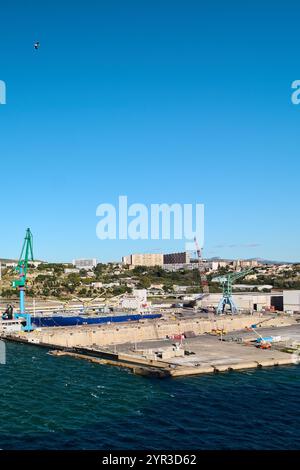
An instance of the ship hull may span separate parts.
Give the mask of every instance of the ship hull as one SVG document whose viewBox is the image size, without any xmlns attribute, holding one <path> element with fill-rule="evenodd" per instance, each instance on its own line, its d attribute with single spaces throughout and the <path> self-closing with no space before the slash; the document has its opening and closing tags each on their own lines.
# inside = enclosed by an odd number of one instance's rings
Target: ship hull
<svg viewBox="0 0 300 470">
<path fill-rule="evenodd" d="M 31 317 L 32 324 L 36 327 L 54 327 L 71 326 L 88 325 L 92 325 L 112 323 L 120 323 L 132 321 L 137 321 L 147 319 L 156 319 L 161 318 L 162 314 L 131 314 L 133 315 L 127 314 L 129 315 L 122 315 L 99 317 L 65 316 Z"/>
</svg>

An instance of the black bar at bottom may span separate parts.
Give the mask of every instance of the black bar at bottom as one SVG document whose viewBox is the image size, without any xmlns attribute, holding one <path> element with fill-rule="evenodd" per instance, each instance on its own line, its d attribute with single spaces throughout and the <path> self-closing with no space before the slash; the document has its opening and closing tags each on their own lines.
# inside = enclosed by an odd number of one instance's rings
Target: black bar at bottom
<svg viewBox="0 0 300 470">
<path fill-rule="evenodd" d="M 191 450 L 181 451 L 130 451 L 126 450 L 122 451 L 67 451 L 8 451 L 2 450 L 0 453 L 0 465 L 15 463 L 23 464 L 28 463 L 45 464 L 49 465 L 59 463 L 65 464 L 74 462 L 85 467 L 88 463 L 105 468 L 112 465 L 128 468 L 137 468 L 146 464 L 155 466 L 160 465 L 174 465 L 195 468 L 195 465 L 205 465 L 209 463 L 223 464 L 227 462 L 242 464 L 269 464 L 273 462 L 285 464 L 285 469 L 288 462 L 299 464 L 300 451 L 210 451 L 195 451 Z"/>
</svg>

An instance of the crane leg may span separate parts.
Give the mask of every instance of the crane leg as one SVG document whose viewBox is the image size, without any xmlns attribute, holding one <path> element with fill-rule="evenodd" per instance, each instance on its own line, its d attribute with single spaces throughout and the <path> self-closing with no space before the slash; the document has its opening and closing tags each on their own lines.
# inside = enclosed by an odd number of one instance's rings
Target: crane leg
<svg viewBox="0 0 300 470">
<path fill-rule="evenodd" d="M 229 297 L 228 300 L 230 305 L 231 313 L 233 314 L 237 314 L 238 312 L 237 308 L 232 298 L 233 297 Z"/>
<path fill-rule="evenodd" d="M 225 312 L 226 306 L 227 305 L 229 305 L 230 309 L 230 312 L 233 314 L 237 314 L 238 312 L 237 308 L 232 298 L 233 297 L 227 297 L 223 296 L 220 301 L 217 308 L 217 314 L 221 314 Z"/>
<path fill-rule="evenodd" d="M 24 288 L 20 288 L 20 293 L 19 291 L 20 297 L 20 305 L 19 310 L 20 308 L 20 314 L 24 314 L 25 312 L 25 292 Z"/>
</svg>

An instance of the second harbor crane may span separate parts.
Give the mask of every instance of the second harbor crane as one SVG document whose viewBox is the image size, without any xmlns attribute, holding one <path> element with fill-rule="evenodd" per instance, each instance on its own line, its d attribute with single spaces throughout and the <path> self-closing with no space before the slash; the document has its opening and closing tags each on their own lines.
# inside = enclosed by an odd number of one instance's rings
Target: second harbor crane
<svg viewBox="0 0 300 470">
<path fill-rule="evenodd" d="M 232 314 L 237 314 L 238 310 L 234 302 L 232 295 L 232 287 L 234 282 L 250 273 L 254 269 L 252 268 L 245 270 L 234 273 L 229 273 L 225 275 L 216 277 L 212 281 L 220 282 L 222 286 L 223 290 L 223 294 L 217 308 L 217 313 L 220 314 L 224 313 L 227 306 Z"/>
</svg>

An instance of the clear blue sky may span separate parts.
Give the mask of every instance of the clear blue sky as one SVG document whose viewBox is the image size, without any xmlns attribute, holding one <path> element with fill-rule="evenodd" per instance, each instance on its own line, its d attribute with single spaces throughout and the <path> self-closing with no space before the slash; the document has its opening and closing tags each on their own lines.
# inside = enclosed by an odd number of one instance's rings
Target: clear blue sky
<svg viewBox="0 0 300 470">
<path fill-rule="evenodd" d="M 119 259 L 125 253 L 157 250 L 171 251 L 185 248 L 179 241 L 101 241 L 96 238 L 96 206 L 103 202 L 116 203 L 119 195 L 127 194 L 130 203 L 205 203 L 205 255 L 210 256 L 233 257 L 261 257 L 284 260 L 300 260 L 299 174 L 300 170 L 299 146 L 300 106 L 291 105 L 291 81 L 300 79 L 299 2 L 276 2 L 196 1 L 134 0 L 18 1 L 1 3 L 0 54 L 0 79 L 7 83 L 7 104 L 0 107 L 1 200 L 0 210 L 1 230 L 0 257 L 18 257 L 26 226 L 34 232 L 36 258 L 52 260 L 70 260 L 74 257 L 96 257 L 102 261 Z M 32 50 L 36 39 L 42 43 L 39 52 Z"/>
</svg>

